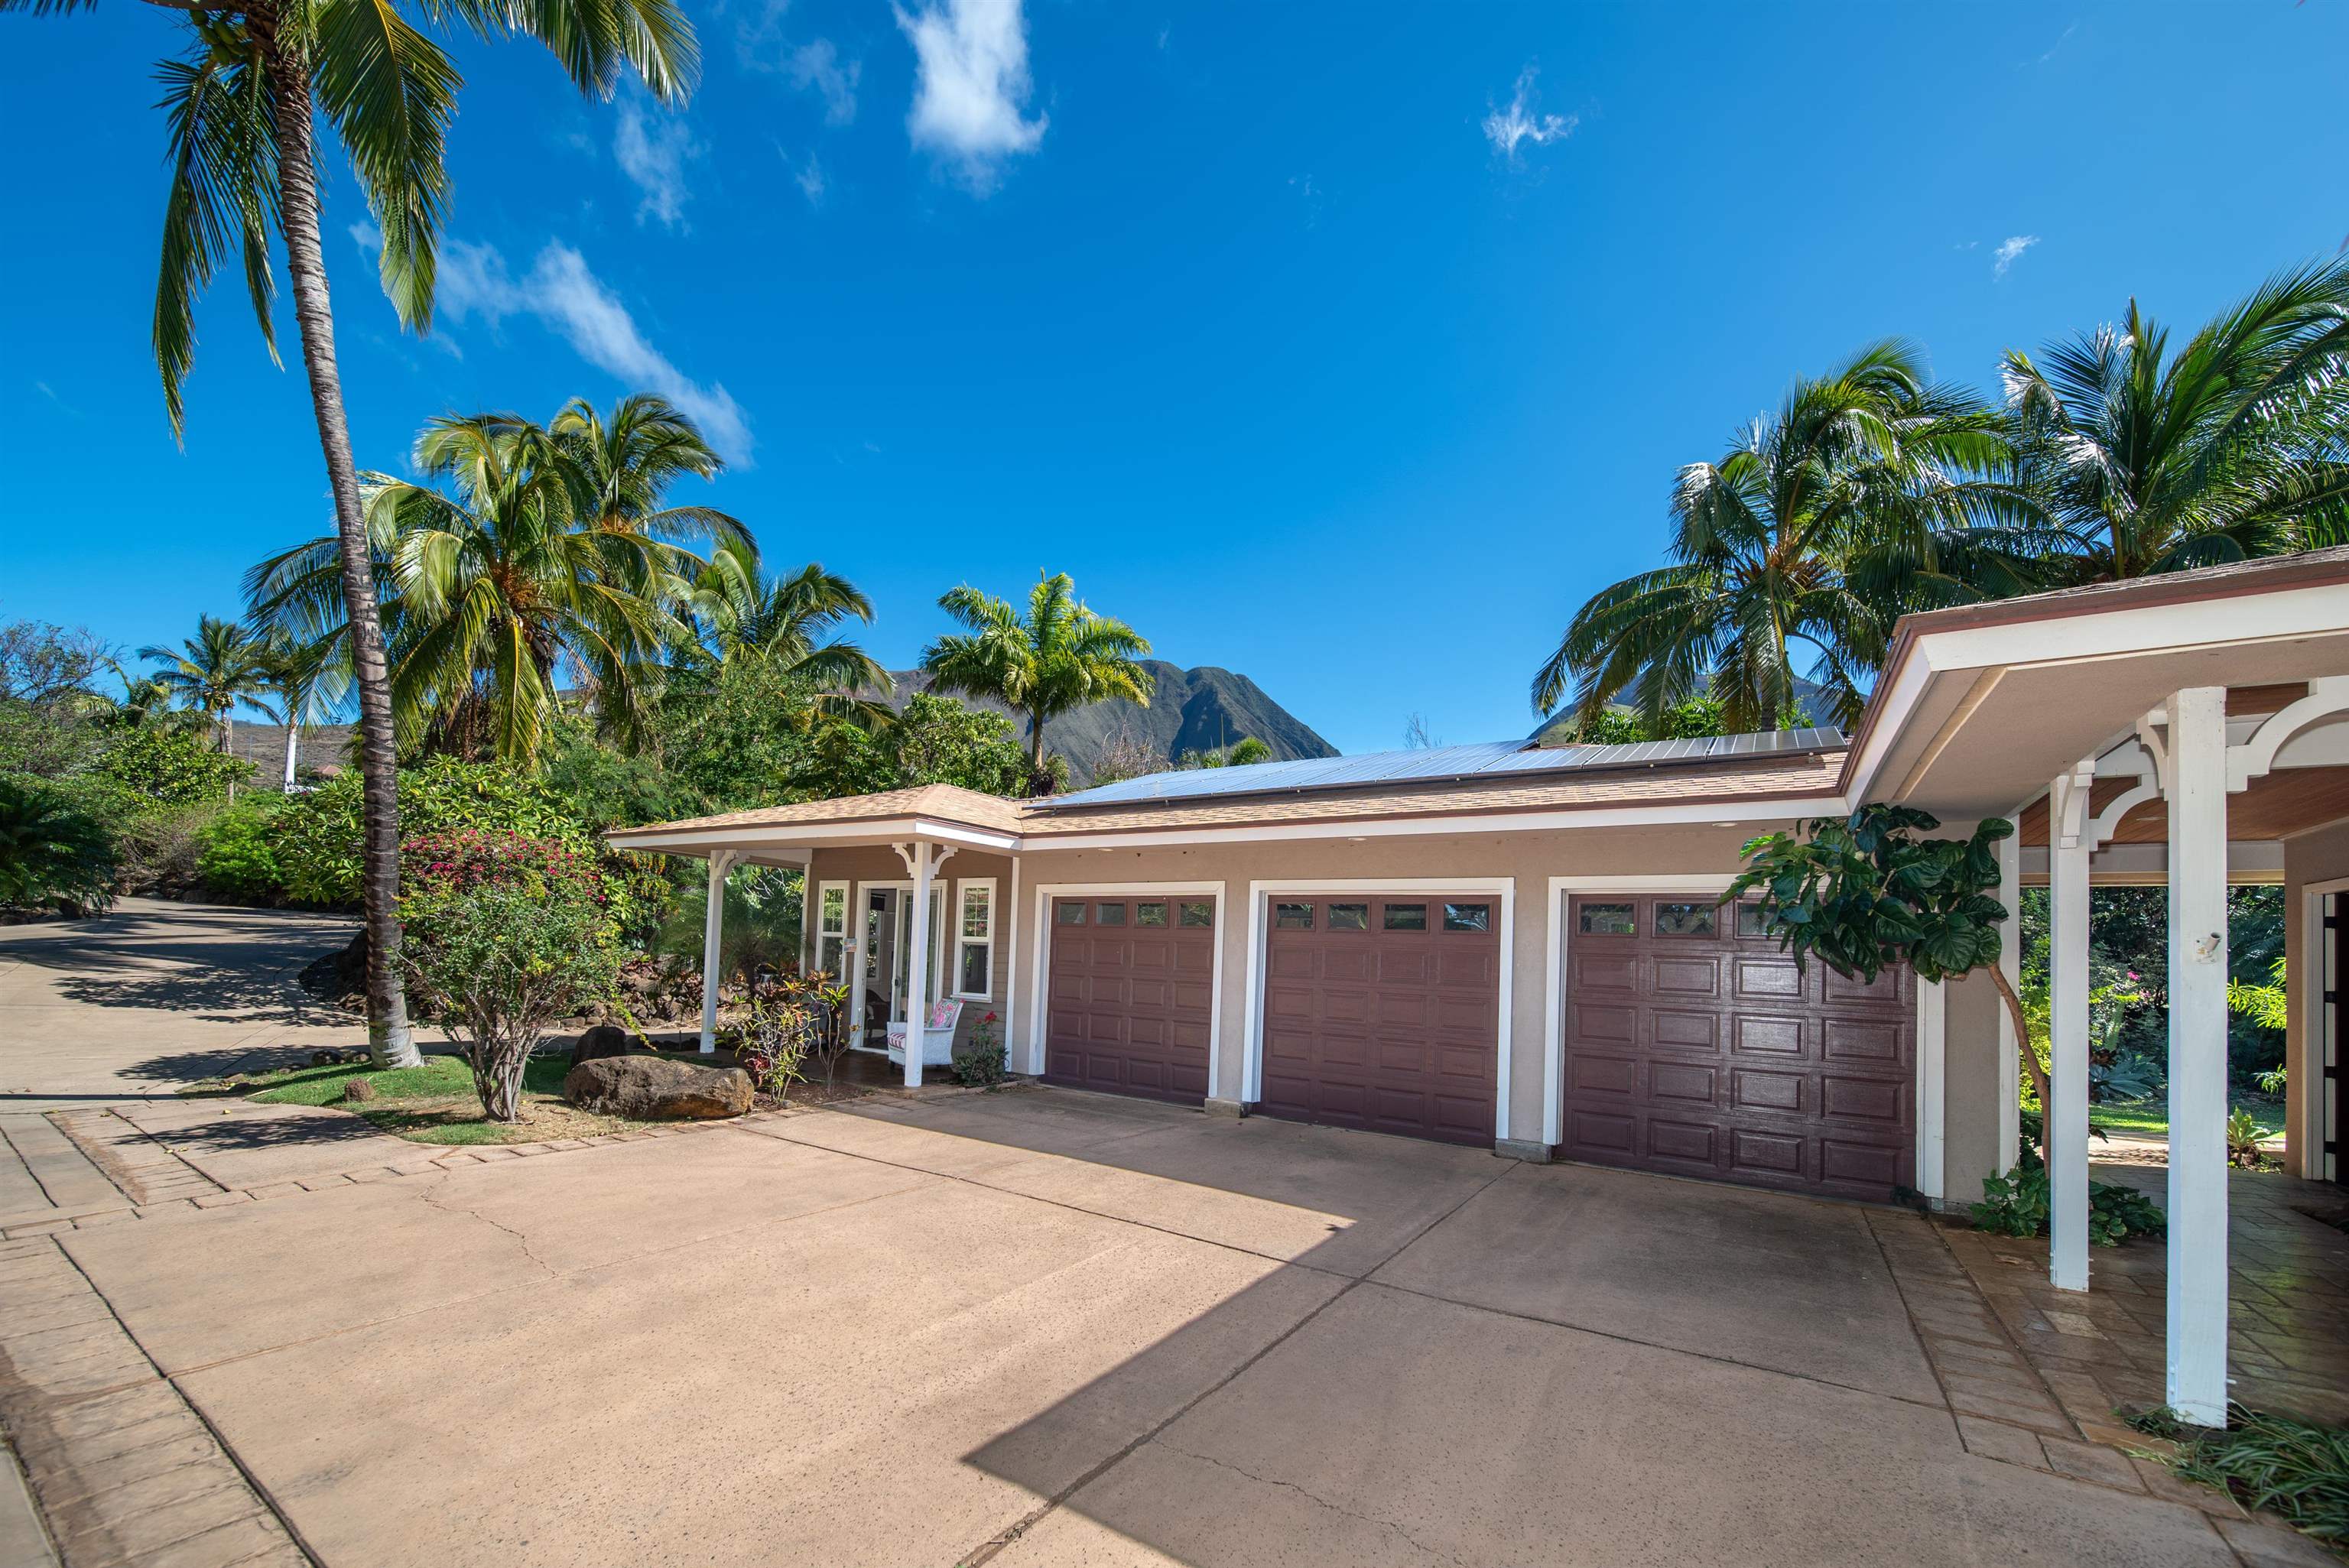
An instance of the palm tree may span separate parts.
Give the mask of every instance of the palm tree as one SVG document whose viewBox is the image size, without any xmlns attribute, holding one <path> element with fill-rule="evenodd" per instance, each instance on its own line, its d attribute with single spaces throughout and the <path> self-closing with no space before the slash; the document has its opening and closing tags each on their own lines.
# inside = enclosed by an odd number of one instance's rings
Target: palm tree
<svg viewBox="0 0 2349 1568">
<path fill-rule="evenodd" d="M 657 506 L 664 478 L 644 484 L 628 472 L 602 476 L 582 466 L 577 444 L 514 415 L 444 416 L 427 426 L 413 455 L 418 472 L 448 490 L 372 473 L 364 476 L 372 563 L 391 630 L 393 708 L 402 735 L 412 741 L 430 731 L 457 749 L 533 766 L 560 702 L 559 676 L 585 690 L 604 732 L 627 745 L 640 737 L 669 651 L 690 643 L 693 632 L 680 616 L 707 562 L 681 546 L 642 531 L 671 516 Z M 257 619 L 314 639 L 335 633 L 337 541 L 318 539 L 263 562 L 247 576 Z M 605 483 L 648 501 L 631 515 L 586 509 Z M 727 547 L 740 560 L 752 550 L 746 532 L 726 519 Z M 691 442 L 700 442 L 690 423 L 677 416 Z"/>
<path fill-rule="evenodd" d="M 157 665 L 149 679 L 179 707 L 202 715 L 220 751 L 229 751 L 233 736 L 233 710 L 240 702 L 248 703 L 274 720 L 279 714 L 262 699 L 278 690 L 271 645 L 237 623 L 201 614 L 195 637 L 184 640 L 178 651 L 160 645 L 141 647 L 136 655 Z"/>
<path fill-rule="evenodd" d="M 1863 703 L 1861 682 L 1879 663 L 1900 612 L 2012 591 L 2023 581 L 2023 534 L 2035 513 L 2014 476 L 2002 418 L 1963 392 L 1929 384 L 1916 348 L 1890 341 L 1869 347 L 1823 378 L 1797 381 L 1773 418 L 1755 420 L 1721 459 L 1682 469 L 1673 495 L 1672 562 L 1605 588 L 1581 608 L 1531 686 L 1536 709 L 1547 714 L 1569 698 L 1586 722 L 1628 695 L 1656 729 L 1667 711 L 1694 697 L 1716 698 L 1731 729 L 1758 729 L 1783 724 L 1803 709 L 1794 645 L 1812 649 L 1810 678 L 1825 686 L 1828 717 L 1852 723 Z"/>
<path fill-rule="evenodd" d="M 341 142 L 381 233 L 380 282 L 404 322 L 420 333 L 430 327 L 439 234 L 450 183 L 443 150 L 460 77 L 448 54 L 385 0 L 195 0 L 182 11 L 186 52 L 161 64 L 171 169 L 152 337 L 174 435 L 182 433 L 181 386 L 193 359 L 195 299 L 234 246 L 263 335 L 274 358 L 271 229 L 283 240 L 308 383 L 335 506 L 352 665 L 359 686 L 370 1049 L 381 1066 L 419 1063 L 409 1032 L 398 959 L 396 751 L 390 686 L 358 480 L 341 395 L 320 227 L 314 113 L 323 110 Z M 674 0 L 542 0 L 537 4 L 424 0 L 428 22 L 460 22 L 487 41 L 519 33 L 546 44 L 581 90 L 608 99 L 626 67 L 664 103 L 684 98 L 698 67 L 696 37 Z M 97 0 L 0 0 L 0 11 L 72 12 Z"/>
<path fill-rule="evenodd" d="M 863 694 L 893 692 L 895 685 L 888 672 L 856 644 L 828 637 L 833 629 L 852 619 L 871 624 L 874 613 L 869 598 L 844 577 L 812 562 L 784 578 L 762 579 L 755 557 L 731 542 L 720 541 L 694 588 L 694 608 L 721 663 L 758 661 L 818 692 L 817 709 L 874 727 L 892 722 L 894 710 Z"/>
<path fill-rule="evenodd" d="M 2130 302 L 2124 322 L 2046 348 L 2039 362 L 2017 350 L 2006 355 L 2002 375 L 2031 479 L 2044 490 L 2060 543 L 2050 565 L 2058 583 L 2106 582 L 2349 541 L 2349 260 L 2286 270 L 2203 327 L 2172 356 L 2167 331 Z"/>
<path fill-rule="evenodd" d="M 1024 614 L 1009 603 L 963 584 L 942 595 L 939 606 L 968 631 L 940 637 L 926 650 L 921 663 L 937 690 L 997 699 L 1027 718 L 1031 790 L 1050 789 L 1043 738 L 1044 725 L 1053 717 L 1099 701 L 1123 698 L 1147 707 L 1152 682 L 1134 661 L 1150 652 L 1149 643 L 1122 621 L 1096 614 L 1075 597 L 1071 576 L 1040 574 Z"/>
<path fill-rule="evenodd" d="M 286 727 L 286 743 L 282 788 L 290 794 L 295 784 L 300 731 L 305 724 L 316 725 L 336 711 L 347 698 L 350 688 L 350 671 L 347 657 L 347 637 L 334 633 L 307 643 L 297 643 L 279 630 L 267 634 L 266 655 L 270 684 L 278 697 Z"/>
</svg>

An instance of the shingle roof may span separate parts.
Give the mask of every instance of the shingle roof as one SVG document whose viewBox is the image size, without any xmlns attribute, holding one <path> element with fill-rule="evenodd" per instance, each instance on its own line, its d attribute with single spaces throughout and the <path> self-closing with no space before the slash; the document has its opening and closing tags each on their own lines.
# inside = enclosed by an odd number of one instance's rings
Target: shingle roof
<svg viewBox="0 0 2349 1568">
<path fill-rule="evenodd" d="M 1006 800 L 951 786 L 930 785 L 869 795 L 804 802 L 618 830 L 607 836 L 619 848 L 644 838 L 731 828 L 854 828 L 861 824 L 917 818 L 1018 835 L 1028 849 L 1081 841 L 1105 833 L 1488 815 L 1644 804 L 1746 804 L 1775 799 L 1809 799 L 1831 794 L 1843 757 L 1840 751 L 1816 751 L 1693 765 L 1630 767 L 1557 773 L 1535 778 L 1507 775 L 1382 788 L 1103 804 L 1080 810 L 1052 809 L 1049 803 Z"/>
<path fill-rule="evenodd" d="M 870 820 L 918 817 L 998 831 L 1017 832 L 1021 821 L 1021 803 L 950 785 L 930 784 L 864 795 L 800 802 L 619 830 L 606 836 L 618 842 L 630 837 L 719 828 L 850 824 Z"/>
</svg>

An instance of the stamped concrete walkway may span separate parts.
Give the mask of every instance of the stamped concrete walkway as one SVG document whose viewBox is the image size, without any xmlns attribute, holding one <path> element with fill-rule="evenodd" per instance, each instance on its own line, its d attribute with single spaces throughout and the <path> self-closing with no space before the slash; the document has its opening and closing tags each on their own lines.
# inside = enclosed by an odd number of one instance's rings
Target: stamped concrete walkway
<svg viewBox="0 0 2349 1568">
<path fill-rule="evenodd" d="M 1470 1150 L 1029 1088 L 776 1114 L 520 1152 L 414 1150 L 404 1164 L 232 1190 L 212 1176 L 227 1130 L 117 1118 L 222 1191 L 123 1207 L 0 1240 L 0 1410 L 67 1568 L 118 1564 L 885 1564 L 1560 1563 L 2266 1565 L 2328 1561 L 2306 1542 L 2085 1441 L 1936 1229 L 1916 1216 L 1582 1168 L 1517 1166 Z"/>
</svg>

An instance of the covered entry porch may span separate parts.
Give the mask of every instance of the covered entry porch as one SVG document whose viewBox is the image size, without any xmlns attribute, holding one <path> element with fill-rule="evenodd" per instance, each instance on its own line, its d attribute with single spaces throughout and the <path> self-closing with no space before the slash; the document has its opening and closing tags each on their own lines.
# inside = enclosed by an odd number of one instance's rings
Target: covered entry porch
<svg viewBox="0 0 2349 1568">
<path fill-rule="evenodd" d="M 2024 831 L 2003 847 L 2003 903 L 2014 909 L 2027 872 L 2044 872 L 2050 889 L 2051 1100 L 2045 1118 L 2052 1232 L 2045 1256 L 2047 1285 L 2059 1298 L 2132 1292 L 2121 1259 L 2092 1256 L 2089 1234 L 2089 886 L 2102 877 L 2169 888 L 2168 952 L 2169 1161 L 2158 1182 L 2169 1226 L 2160 1278 L 2161 1400 L 2202 1425 L 2222 1424 L 2230 1398 L 2230 1220 L 2227 891 L 2230 879 L 2294 882 L 2290 862 L 2349 819 L 2349 646 L 2340 552 L 1918 616 L 1903 625 L 1878 702 L 1856 741 L 1853 799 L 1900 800 L 1961 823 L 1991 815 L 2020 820 Z M 2288 1068 L 2293 1109 L 2288 1155 L 2295 1175 L 2322 1181 L 2339 1174 L 2323 1144 L 2337 1118 L 2332 1049 L 2322 1027 L 2295 1029 Z M 1986 1006 L 1953 1012 L 1947 1051 L 1995 1062 L 1997 1129 L 1991 1170 L 2009 1171 L 2019 1156 L 2018 1044 L 2005 1010 Z M 2018 977 L 2017 943 L 2008 940 L 2002 965 Z M 2309 969 L 2295 958 L 2295 994 Z"/>
</svg>

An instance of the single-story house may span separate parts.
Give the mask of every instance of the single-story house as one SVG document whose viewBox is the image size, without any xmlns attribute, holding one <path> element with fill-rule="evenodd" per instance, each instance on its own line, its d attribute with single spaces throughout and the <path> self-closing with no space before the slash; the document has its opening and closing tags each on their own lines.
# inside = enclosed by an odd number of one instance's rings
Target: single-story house
<svg viewBox="0 0 2349 1568">
<path fill-rule="evenodd" d="M 1025 802 L 935 785 L 615 831 L 616 848 L 804 869 L 808 963 L 847 977 L 859 1028 L 908 1016 L 910 975 L 926 1001 L 961 1000 L 960 1036 L 995 1014 L 1013 1069 L 1055 1084 L 1254 1114 L 1832 1197 L 1963 1205 L 2018 1155 L 2017 1047 L 1987 975 L 1929 985 L 1900 971 L 1865 985 L 1786 958 L 1745 910 L 1715 907 L 1754 835 L 1877 800 L 1923 807 L 1958 834 L 1989 815 L 2019 821 L 2003 860 L 2008 903 L 2031 881 L 2053 886 L 2054 1283 L 2087 1288 L 2087 888 L 2102 882 L 2171 886 L 2170 1396 L 2188 1413 L 2214 1420 L 2225 1403 L 2228 884 L 2283 883 L 2291 905 L 2288 1163 L 2307 1178 L 2340 1179 L 2339 1016 L 2332 990 L 2349 874 L 2349 548 L 1920 614 L 1903 622 L 1859 727 L 1604 747 L 1504 743 L 1165 773 Z M 921 1081 L 924 1051 L 906 1049 L 905 1081 Z"/>
</svg>

